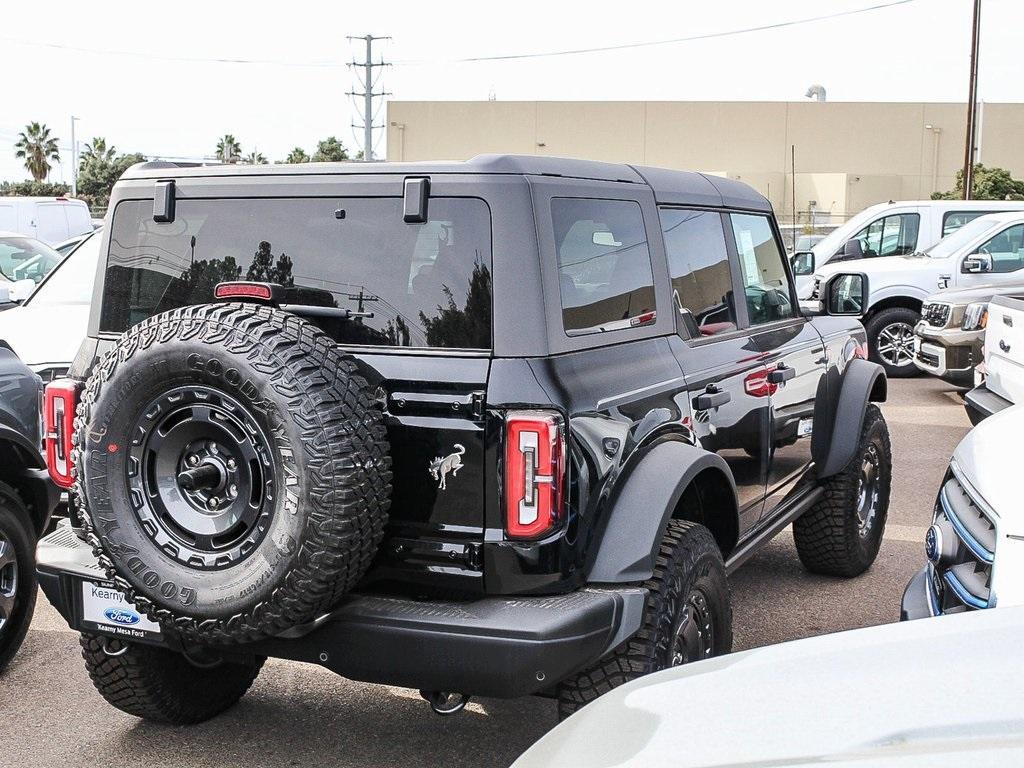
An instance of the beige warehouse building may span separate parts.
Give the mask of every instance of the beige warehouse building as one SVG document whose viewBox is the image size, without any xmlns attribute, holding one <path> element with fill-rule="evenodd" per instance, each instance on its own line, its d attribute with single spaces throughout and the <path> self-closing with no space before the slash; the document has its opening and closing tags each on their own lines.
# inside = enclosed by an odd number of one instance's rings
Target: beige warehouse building
<svg viewBox="0 0 1024 768">
<path fill-rule="evenodd" d="M 391 101 L 388 106 L 387 157 L 392 160 L 464 159 L 487 152 L 559 155 L 696 170 L 743 180 L 767 196 L 784 221 L 792 221 L 794 182 L 799 222 L 836 223 L 874 203 L 895 199 L 929 198 L 932 192 L 951 189 L 964 155 L 966 104 L 957 103 L 787 102 L 547 102 L 459 101 L 451 102 Z M 1024 103 L 987 103 L 981 104 L 976 162 L 1008 168 L 1016 178 L 1024 178 Z M 795 155 L 795 177 L 791 170 L 791 146 Z"/>
</svg>

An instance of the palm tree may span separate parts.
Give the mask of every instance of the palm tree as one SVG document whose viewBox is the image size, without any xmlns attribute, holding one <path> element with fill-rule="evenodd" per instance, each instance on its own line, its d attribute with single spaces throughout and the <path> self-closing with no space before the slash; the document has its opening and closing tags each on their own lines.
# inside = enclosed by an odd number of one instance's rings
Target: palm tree
<svg viewBox="0 0 1024 768">
<path fill-rule="evenodd" d="M 19 139 L 15 145 L 15 158 L 25 159 L 25 167 L 31 174 L 36 181 L 44 181 L 51 169 L 50 161 L 59 162 L 60 158 L 57 138 L 50 135 L 50 129 L 44 124 L 33 122 L 26 126 L 26 131 L 19 133 Z"/>
<path fill-rule="evenodd" d="M 242 163 L 255 165 L 258 164 L 268 164 L 268 162 L 264 155 L 255 150 L 254 150 L 242 159 Z"/>
<path fill-rule="evenodd" d="M 295 147 L 288 155 L 285 162 L 291 164 L 305 163 L 310 161 L 310 159 L 306 152 L 300 147 Z"/>
<path fill-rule="evenodd" d="M 217 142 L 216 158 L 223 162 L 233 164 L 238 163 L 241 158 L 241 146 L 232 134 L 226 134 Z"/>
<path fill-rule="evenodd" d="M 112 145 L 108 148 L 104 137 L 94 137 L 91 142 L 87 143 L 83 148 L 80 157 L 80 163 L 83 164 L 90 162 L 94 162 L 105 164 L 113 161 L 116 156 L 116 148 Z"/>
</svg>

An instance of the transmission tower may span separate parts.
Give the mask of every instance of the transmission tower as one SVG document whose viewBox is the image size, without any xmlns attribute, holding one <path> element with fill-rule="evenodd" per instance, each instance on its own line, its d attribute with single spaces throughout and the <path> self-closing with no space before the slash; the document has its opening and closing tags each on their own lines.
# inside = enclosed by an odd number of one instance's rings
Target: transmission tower
<svg viewBox="0 0 1024 768">
<path fill-rule="evenodd" d="M 374 160 L 373 147 L 373 130 L 384 126 L 374 124 L 374 100 L 391 94 L 383 91 L 374 92 L 376 82 L 373 70 L 391 65 L 382 60 L 374 62 L 372 56 L 372 45 L 374 41 L 392 39 L 388 37 L 377 37 L 370 35 L 361 37 L 347 37 L 348 40 L 361 40 L 365 42 L 365 59 L 361 62 L 352 61 L 348 66 L 356 73 L 357 82 L 362 86 L 362 91 L 352 91 L 347 94 L 353 97 L 363 97 L 363 120 L 361 124 L 352 123 L 352 128 L 363 130 L 363 145 L 364 161 L 370 161 Z"/>
</svg>

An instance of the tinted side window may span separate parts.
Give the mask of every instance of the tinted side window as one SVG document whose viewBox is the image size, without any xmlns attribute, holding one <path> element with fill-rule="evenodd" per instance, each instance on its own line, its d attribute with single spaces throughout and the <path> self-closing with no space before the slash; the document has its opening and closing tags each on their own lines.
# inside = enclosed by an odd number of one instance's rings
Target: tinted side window
<svg viewBox="0 0 1024 768">
<path fill-rule="evenodd" d="M 174 223 L 154 223 L 151 200 L 119 203 L 113 219 L 101 318 L 101 331 L 120 332 L 152 315 L 186 305 L 212 301 L 214 286 L 221 281 L 246 280 L 273 282 L 298 289 L 300 303 L 341 307 L 373 316 L 317 322 L 341 343 L 408 347 L 491 348 L 491 249 L 489 208 L 482 199 L 431 198 L 428 223 L 404 224 L 401 198 L 338 198 L 318 199 L 178 200 Z"/>
<path fill-rule="evenodd" d="M 774 237 L 768 218 L 764 216 L 748 214 L 731 214 L 731 221 L 742 273 L 746 304 L 751 325 L 763 324 L 793 317 L 794 311 L 788 278 L 782 254 Z"/>
<path fill-rule="evenodd" d="M 873 222 L 856 234 L 852 239 L 860 240 L 864 257 L 907 255 L 914 252 L 917 246 L 920 216 L 914 212 L 887 216 Z"/>
<path fill-rule="evenodd" d="M 566 198 L 555 198 L 551 201 L 564 329 L 569 335 L 621 329 L 654 321 L 655 299 L 651 261 L 640 205 L 632 201 Z"/>
<path fill-rule="evenodd" d="M 978 248 L 978 252 L 989 254 L 992 259 L 992 273 L 1005 273 L 1017 271 L 1024 266 L 1024 225 L 1015 225 L 999 233 Z"/>
<path fill-rule="evenodd" d="M 673 291 L 673 300 L 691 337 L 709 336 L 737 329 L 732 274 L 728 257 L 721 215 L 717 212 L 671 209 L 662 209 L 660 213 Z"/>
</svg>

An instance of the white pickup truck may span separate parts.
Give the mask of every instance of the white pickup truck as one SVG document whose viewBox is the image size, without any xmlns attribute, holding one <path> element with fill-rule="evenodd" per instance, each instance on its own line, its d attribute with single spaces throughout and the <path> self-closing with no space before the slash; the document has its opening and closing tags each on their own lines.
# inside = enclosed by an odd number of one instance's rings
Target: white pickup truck
<svg viewBox="0 0 1024 768">
<path fill-rule="evenodd" d="M 988 214 L 974 219 L 926 250 L 903 256 L 880 257 L 827 264 L 816 272 L 807 302 L 800 303 L 811 310 L 818 306 L 820 289 L 835 274 L 855 272 L 866 276 L 869 288 L 867 301 L 860 314 L 867 331 L 870 358 L 883 366 L 890 377 L 916 376 L 920 372 L 913 362 L 915 349 L 914 328 L 920 319 L 923 301 L 938 290 L 949 288 L 968 288 L 1017 282 L 1024 278 L 1024 211 Z"/>
<path fill-rule="evenodd" d="M 976 369 L 976 387 L 965 395 L 965 406 L 973 424 L 977 424 L 983 419 L 1012 405 L 1024 403 L 1024 288 L 1017 296 L 996 296 L 989 304 L 988 318 L 983 349 L 983 361 Z"/>
</svg>

